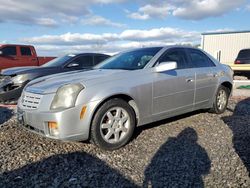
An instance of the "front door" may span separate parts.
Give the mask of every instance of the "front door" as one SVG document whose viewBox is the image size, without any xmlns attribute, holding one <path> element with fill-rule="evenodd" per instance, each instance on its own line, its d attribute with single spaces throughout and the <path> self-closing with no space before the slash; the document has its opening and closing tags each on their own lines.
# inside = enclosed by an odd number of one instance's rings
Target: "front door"
<svg viewBox="0 0 250 188">
<path fill-rule="evenodd" d="M 184 49 L 180 48 L 173 48 L 175 49 L 170 49 L 165 52 L 159 59 L 158 64 L 162 62 L 166 62 L 173 61 L 177 63 L 177 70 L 166 71 L 161 73 L 154 73 L 153 92 L 153 115 L 157 117 L 161 116 L 172 115 L 180 114 L 189 111 L 193 109 L 194 96 L 195 88 L 195 72 L 187 66 L 188 60 Z"/>
<path fill-rule="evenodd" d="M 18 59 L 16 46 L 8 46 L 1 48 L 2 54 L 0 57 L 0 70 L 12 67 L 14 67 L 18 66 Z"/>
</svg>

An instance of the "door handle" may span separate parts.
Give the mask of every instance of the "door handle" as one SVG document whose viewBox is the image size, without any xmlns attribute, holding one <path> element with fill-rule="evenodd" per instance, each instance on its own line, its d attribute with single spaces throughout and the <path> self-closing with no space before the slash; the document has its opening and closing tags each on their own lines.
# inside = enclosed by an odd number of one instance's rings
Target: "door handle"
<svg viewBox="0 0 250 188">
<path fill-rule="evenodd" d="M 187 83 L 195 81 L 191 78 L 189 78 L 187 79 L 186 80 Z"/>
<path fill-rule="evenodd" d="M 218 74 L 216 73 L 210 73 L 206 75 L 209 77 L 218 77 Z"/>
</svg>

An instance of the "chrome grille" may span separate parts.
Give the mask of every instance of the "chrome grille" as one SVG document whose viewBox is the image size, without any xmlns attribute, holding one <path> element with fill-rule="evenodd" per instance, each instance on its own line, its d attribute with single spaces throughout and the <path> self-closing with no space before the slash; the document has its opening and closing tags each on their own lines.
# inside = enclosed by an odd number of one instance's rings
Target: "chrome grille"
<svg viewBox="0 0 250 188">
<path fill-rule="evenodd" d="M 24 92 L 22 98 L 21 97 L 22 106 L 26 109 L 36 109 L 38 108 L 42 98 L 42 95 L 32 93 Z"/>
</svg>

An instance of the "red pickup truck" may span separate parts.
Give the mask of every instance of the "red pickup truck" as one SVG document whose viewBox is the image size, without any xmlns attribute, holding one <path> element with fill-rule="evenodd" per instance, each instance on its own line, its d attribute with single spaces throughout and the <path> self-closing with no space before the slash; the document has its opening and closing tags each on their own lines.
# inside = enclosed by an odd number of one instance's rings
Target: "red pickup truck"
<svg viewBox="0 0 250 188">
<path fill-rule="evenodd" d="M 39 66 L 55 58 L 56 57 L 37 57 L 37 55 L 34 46 L 28 45 L 23 45 L 5 44 L 0 45 L 0 70 L 13 67 L 28 66 Z"/>
</svg>

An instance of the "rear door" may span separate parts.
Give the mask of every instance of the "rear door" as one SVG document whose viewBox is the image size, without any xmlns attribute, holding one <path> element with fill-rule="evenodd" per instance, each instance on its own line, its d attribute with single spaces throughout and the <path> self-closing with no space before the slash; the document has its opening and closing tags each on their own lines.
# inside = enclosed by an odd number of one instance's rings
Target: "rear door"
<svg viewBox="0 0 250 188">
<path fill-rule="evenodd" d="M 201 51 L 197 49 L 193 49 L 189 48 L 191 49 L 186 49 L 188 57 L 189 57 L 189 66 L 193 68 L 194 68 L 196 80 L 195 95 L 195 99 L 194 103 L 196 109 L 208 107 L 211 103 L 216 92 L 216 91 L 218 84 L 218 69 L 214 63 L 210 60 L 208 56 L 206 55 Z"/>
<path fill-rule="evenodd" d="M 188 67 L 188 60 L 184 48 L 171 48 L 162 55 L 158 61 L 158 65 L 162 62 L 166 62 L 173 61 L 177 62 L 177 69 L 175 70 L 158 73 L 154 73 L 153 92 L 153 115 L 157 116 L 162 115 L 164 116 L 168 114 L 172 115 L 184 113 L 188 111 L 192 111 L 193 107 L 195 87 L 195 73 L 192 69 Z"/>
</svg>

